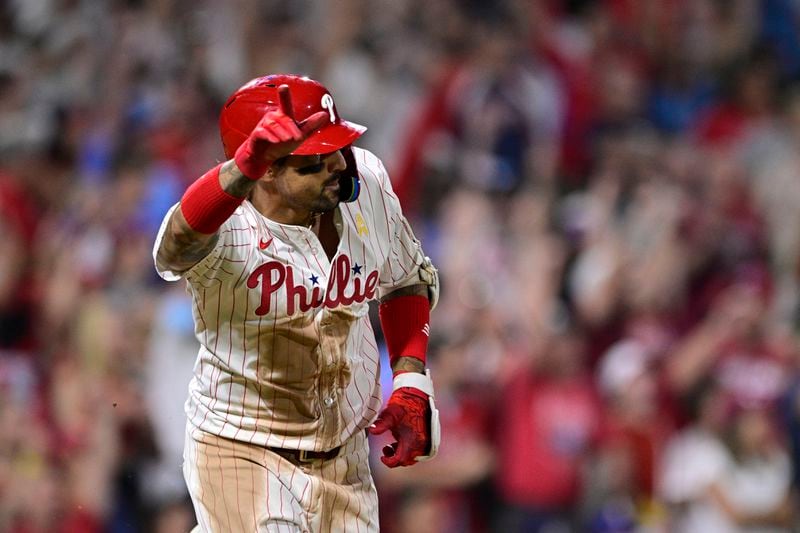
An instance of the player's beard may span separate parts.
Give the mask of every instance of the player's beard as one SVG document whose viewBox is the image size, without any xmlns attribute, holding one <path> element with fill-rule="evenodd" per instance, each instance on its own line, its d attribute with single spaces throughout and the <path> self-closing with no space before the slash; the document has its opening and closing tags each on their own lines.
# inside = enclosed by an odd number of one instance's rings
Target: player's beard
<svg viewBox="0 0 800 533">
<path fill-rule="evenodd" d="M 322 189 L 318 198 L 312 203 L 316 204 L 312 207 L 312 211 L 317 212 L 325 212 L 330 210 L 337 206 L 340 200 L 339 196 L 340 192 L 339 177 L 338 175 L 322 183 Z"/>
</svg>

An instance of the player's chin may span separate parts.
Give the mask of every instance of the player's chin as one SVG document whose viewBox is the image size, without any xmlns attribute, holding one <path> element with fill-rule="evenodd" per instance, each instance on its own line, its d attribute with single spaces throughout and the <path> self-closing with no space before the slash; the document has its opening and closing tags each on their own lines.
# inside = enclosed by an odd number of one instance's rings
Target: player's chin
<svg viewBox="0 0 800 533">
<path fill-rule="evenodd" d="M 339 189 L 338 186 L 334 189 L 330 189 L 327 187 L 323 190 L 317 201 L 317 205 L 314 210 L 318 212 L 324 212 L 332 209 L 337 206 L 340 200 L 339 197 Z"/>
</svg>

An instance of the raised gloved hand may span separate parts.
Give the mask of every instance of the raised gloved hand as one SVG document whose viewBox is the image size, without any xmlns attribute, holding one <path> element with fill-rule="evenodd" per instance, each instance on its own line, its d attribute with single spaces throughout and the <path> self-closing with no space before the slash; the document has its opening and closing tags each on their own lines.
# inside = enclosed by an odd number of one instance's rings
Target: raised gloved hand
<svg viewBox="0 0 800 533">
<path fill-rule="evenodd" d="M 387 467 L 410 466 L 416 462 L 433 458 L 438 450 L 440 438 L 440 428 L 437 410 L 430 395 L 422 389 L 428 389 L 432 395 L 432 384 L 428 375 L 410 374 L 399 374 L 395 379 L 395 388 L 386 405 L 373 425 L 368 428 L 369 434 L 378 435 L 389 430 L 396 441 L 384 447 L 381 460 Z M 409 379 L 428 382 L 420 387 L 412 386 L 400 386 Z"/>
<path fill-rule="evenodd" d="M 317 112 L 298 124 L 293 117 L 291 98 L 288 85 L 281 85 L 278 89 L 280 100 L 280 108 L 272 108 L 266 112 L 249 136 L 239 147 L 234 156 L 235 163 L 244 176 L 252 180 L 257 180 L 264 176 L 269 168 L 275 160 L 288 155 L 298 147 L 313 133 L 329 121 L 329 114 L 324 111 Z"/>
</svg>

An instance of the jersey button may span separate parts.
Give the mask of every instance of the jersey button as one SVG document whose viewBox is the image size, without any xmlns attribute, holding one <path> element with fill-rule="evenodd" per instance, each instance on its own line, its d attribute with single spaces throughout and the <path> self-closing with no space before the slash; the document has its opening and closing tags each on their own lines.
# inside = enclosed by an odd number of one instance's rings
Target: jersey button
<svg viewBox="0 0 800 533">
<path fill-rule="evenodd" d="M 323 402 L 326 407 L 331 407 L 334 403 L 335 402 L 334 398 L 330 397 L 328 397 L 324 399 Z"/>
<path fill-rule="evenodd" d="M 319 251 L 317 247 L 312 247 L 311 250 L 312 254 L 318 254 L 318 250 Z"/>
</svg>

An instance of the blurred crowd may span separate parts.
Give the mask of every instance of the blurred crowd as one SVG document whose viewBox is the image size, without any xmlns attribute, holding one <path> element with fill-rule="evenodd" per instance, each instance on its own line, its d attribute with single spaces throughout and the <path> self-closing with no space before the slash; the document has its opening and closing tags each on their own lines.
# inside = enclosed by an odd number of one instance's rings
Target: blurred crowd
<svg viewBox="0 0 800 533">
<path fill-rule="evenodd" d="M 392 471 L 375 462 L 384 532 L 780 532 L 798 528 L 800 472 L 800 2 L 789 0 L 224 0 L 8 0 L 0 5 L 0 531 L 13 533 L 186 532 L 194 524 L 181 473 L 183 403 L 197 348 L 185 287 L 159 281 L 152 266 L 151 248 L 160 219 L 193 180 L 223 157 L 215 120 L 228 93 L 253 76 L 275 72 L 307 73 L 331 88 L 342 116 L 370 127 L 361 144 L 383 158 L 410 220 L 441 273 L 443 287 L 429 355 L 445 435 L 436 461 Z"/>
</svg>

